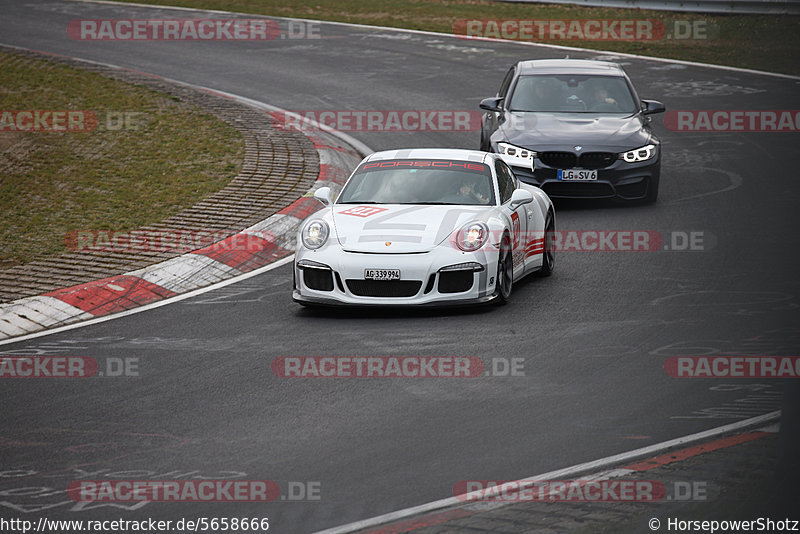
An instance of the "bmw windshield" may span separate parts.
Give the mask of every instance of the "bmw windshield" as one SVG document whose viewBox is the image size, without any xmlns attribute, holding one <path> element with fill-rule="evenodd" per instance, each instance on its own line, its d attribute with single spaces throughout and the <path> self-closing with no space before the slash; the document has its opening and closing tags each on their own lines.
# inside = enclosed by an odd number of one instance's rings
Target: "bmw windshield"
<svg viewBox="0 0 800 534">
<path fill-rule="evenodd" d="M 625 78 L 617 76 L 540 75 L 528 75 L 519 77 L 507 106 L 510 111 L 572 113 L 619 113 L 629 114 L 637 112 L 637 106 Z"/>
</svg>

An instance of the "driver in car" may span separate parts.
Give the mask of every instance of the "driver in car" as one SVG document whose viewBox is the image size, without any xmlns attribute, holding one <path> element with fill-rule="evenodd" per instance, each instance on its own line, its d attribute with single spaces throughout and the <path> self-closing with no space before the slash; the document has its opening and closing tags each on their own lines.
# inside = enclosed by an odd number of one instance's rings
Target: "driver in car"
<svg viewBox="0 0 800 534">
<path fill-rule="evenodd" d="M 488 204 L 489 198 L 488 191 L 485 190 L 485 180 L 483 184 L 478 178 L 472 178 L 462 184 L 457 194 L 469 204 Z"/>
<path fill-rule="evenodd" d="M 589 109 L 596 111 L 612 111 L 618 108 L 618 101 L 610 95 L 608 89 L 601 85 L 593 88 L 590 99 Z"/>
</svg>

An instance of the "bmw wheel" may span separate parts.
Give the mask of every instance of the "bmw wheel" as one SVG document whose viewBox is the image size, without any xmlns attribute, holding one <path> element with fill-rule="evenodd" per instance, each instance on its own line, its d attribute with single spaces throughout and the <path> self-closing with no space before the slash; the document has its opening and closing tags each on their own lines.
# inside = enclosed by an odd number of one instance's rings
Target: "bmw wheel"
<svg viewBox="0 0 800 534">
<path fill-rule="evenodd" d="M 480 150 L 483 151 L 487 152 L 491 152 L 491 146 L 489 142 L 486 139 L 483 131 L 481 132 L 480 145 Z"/>
</svg>

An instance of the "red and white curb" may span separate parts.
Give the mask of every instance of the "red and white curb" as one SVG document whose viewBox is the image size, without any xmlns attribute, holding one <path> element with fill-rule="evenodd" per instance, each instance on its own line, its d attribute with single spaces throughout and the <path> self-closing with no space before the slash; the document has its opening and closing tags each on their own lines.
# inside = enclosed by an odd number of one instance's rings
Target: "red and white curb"
<svg viewBox="0 0 800 534">
<path fill-rule="evenodd" d="M 498 485 L 483 492 L 483 498 L 490 498 L 501 494 L 508 488 L 518 488 L 532 482 L 563 479 L 580 475 L 582 481 L 602 481 L 628 476 L 638 472 L 646 471 L 706 453 L 754 440 L 779 431 L 777 423 L 780 417 L 780 410 L 767 414 L 612 456 Z M 467 495 L 459 495 L 321 531 L 315 534 L 344 534 L 366 531 L 370 534 L 393 534 L 404 533 L 466 517 L 513 504 L 507 501 L 484 501 L 465 505 Z"/>
<path fill-rule="evenodd" d="M 337 191 L 364 155 L 372 152 L 370 148 L 347 135 L 314 123 L 315 132 L 303 132 L 313 143 L 319 155 L 320 171 L 314 186 L 302 197 L 270 217 L 219 242 L 163 262 L 115 276 L 52 291 L 38 296 L 25 298 L 0 305 L 0 341 L 91 319 L 117 314 L 183 294 L 249 273 L 293 254 L 296 246 L 296 232 L 301 222 L 323 206 L 312 195 L 317 188 L 327 186 Z M 175 83 L 216 94 L 270 112 L 290 113 L 275 107 L 240 96 L 171 80 Z"/>
</svg>

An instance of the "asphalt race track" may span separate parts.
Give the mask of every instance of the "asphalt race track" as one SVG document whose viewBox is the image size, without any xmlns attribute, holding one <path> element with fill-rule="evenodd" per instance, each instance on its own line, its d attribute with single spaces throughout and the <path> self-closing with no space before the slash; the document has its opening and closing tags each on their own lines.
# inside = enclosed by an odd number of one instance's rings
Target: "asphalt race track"
<svg viewBox="0 0 800 534">
<path fill-rule="evenodd" d="M 292 303 L 289 264 L 200 296 L 123 318 L 0 347 L 1 354 L 89 355 L 100 361 L 135 358 L 139 377 L 80 380 L 4 380 L 0 421 L 0 514 L 7 517 L 97 518 L 270 517 L 271 532 L 310 532 L 450 496 L 459 480 L 515 479 L 618 453 L 781 409 L 781 383 L 773 380 L 694 380 L 669 378 L 662 367 L 668 356 L 720 354 L 797 355 L 800 342 L 798 286 L 797 133 L 670 132 L 658 115 L 655 128 L 664 146 L 660 199 L 656 205 L 627 207 L 598 203 L 562 203 L 556 206 L 559 230 L 657 230 L 665 239 L 660 250 L 649 252 L 561 252 L 552 278 L 527 280 L 516 286 L 511 305 L 466 312 L 316 312 Z M 320 39 L 237 42 L 111 42 L 70 40 L 65 27 L 74 19 L 172 18 L 195 15 L 163 9 L 113 6 L 54 0 L 39 2 L 0 1 L 0 43 L 113 64 L 233 93 L 292 110 L 477 110 L 479 99 L 494 95 L 508 66 L 517 60 L 554 57 L 599 58 L 602 54 L 329 24 L 320 24 Z M 669 110 L 798 110 L 798 80 L 645 59 L 603 56 L 622 63 L 643 98 L 661 100 Z M 270 503 L 151 503 L 144 505 L 75 503 L 63 491 L 76 478 L 192 478 L 274 479 L 285 493 L 290 482 L 312 483 L 321 498 Z M 484 360 L 524 358 L 524 375 L 456 380 L 289 380 L 273 376 L 269 363 L 278 356 L 477 356 Z M 347 132 L 375 150 L 411 146 L 479 147 L 478 132 Z M 692 250 L 674 250 L 691 231 L 702 238 Z"/>
</svg>

